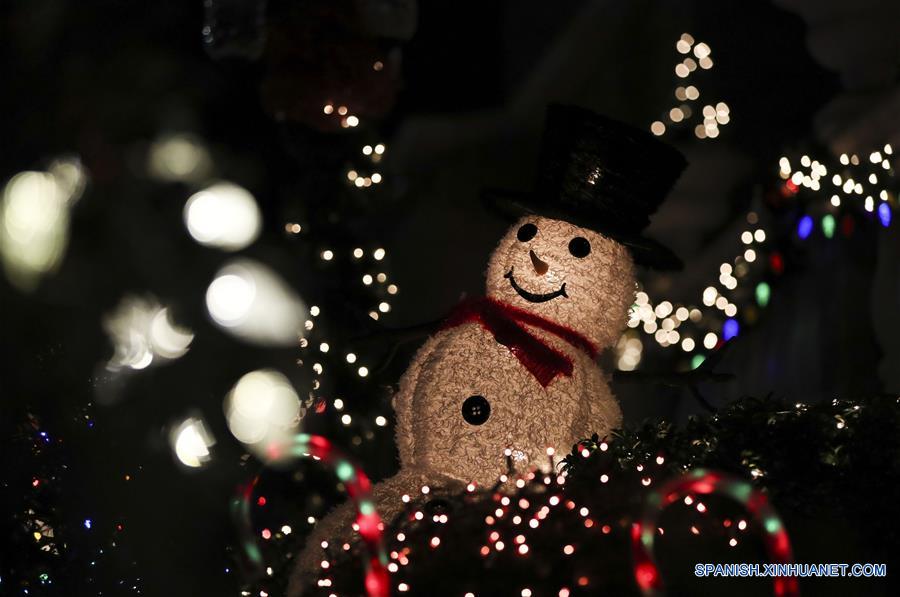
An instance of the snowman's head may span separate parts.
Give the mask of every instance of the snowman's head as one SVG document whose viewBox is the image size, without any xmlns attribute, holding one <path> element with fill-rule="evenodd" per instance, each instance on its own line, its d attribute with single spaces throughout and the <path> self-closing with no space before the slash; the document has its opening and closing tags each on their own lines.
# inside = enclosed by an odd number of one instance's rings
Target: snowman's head
<svg viewBox="0 0 900 597">
<path fill-rule="evenodd" d="M 564 221 L 538 216 L 528 216 L 520 219 L 501 240 L 490 259 L 487 271 L 486 290 L 489 297 L 532 312 L 568 327 L 585 336 L 601 349 L 611 346 L 621 334 L 627 319 L 627 310 L 633 301 L 635 286 L 634 261 L 625 246 L 596 232 Z"/>
</svg>

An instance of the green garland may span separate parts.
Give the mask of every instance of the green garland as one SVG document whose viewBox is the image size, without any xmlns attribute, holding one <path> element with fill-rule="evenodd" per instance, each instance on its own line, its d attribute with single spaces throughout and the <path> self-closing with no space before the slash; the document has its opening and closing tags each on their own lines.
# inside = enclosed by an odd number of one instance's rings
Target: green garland
<svg viewBox="0 0 900 597">
<path fill-rule="evenodd" d="M 768 398 L 739 400 L 717 415 L 691 419 L 682 429 L 665 422 L 651 422 L 634 429 L 622 429 L 605 441 L 596 435 L 575 445 L 556 473 L 540 474 L 510 494 L 486 490 L 460 495 L 432 495 L 415 503 L 386 529 L 387 546 L 397 571 L 392 576 L 394 591 L 404 582 L 405 594 L 492 595 L 531 595 L 588 594 L 638 595 L 632 579 L 629 540 L 631 522 L 643 506 L 647 493 L 665 480 L 697 466 L 740 475 L 766 491 L 785 521 L 798 562 L 888 562 L 900 543 L 897 497 L 900 493 L 900 399 L 884 396 L 864 401 L 844 401 L 807 405 Z M 692 573 L 696 562 L 765 562 L 760 533 L 739 506 L 712 495 L 701 506 L 676 504 L 662 518 L 656 553 L 671 594 L 729 593 L 770 594 L 771 587 L 767 579 L 696 579 Z M 362 594 L 359 547 L 344 550 L 338 546 L 327 555 L 331 565 L 309 587 L 310 594 Z M 889 594 L 888 579 L 801 579 L 801 591 L 810 594 Z"/>
</svg>

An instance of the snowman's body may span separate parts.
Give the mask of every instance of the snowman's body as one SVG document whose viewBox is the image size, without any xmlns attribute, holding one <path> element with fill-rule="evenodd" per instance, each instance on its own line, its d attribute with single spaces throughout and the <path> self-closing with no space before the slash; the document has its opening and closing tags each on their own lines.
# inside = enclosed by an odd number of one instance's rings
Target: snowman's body
<svg viewBox="0 0 900 597">
<path fill-rule="evenodd" d="M 523 218 L 503 237 L 491 257 L 486 276 L 487 299 L 547 323 L 543 327 L 519 321 L 522 328 L 571 362 L 571 372 L 539 380 L 492 330 L 475 320 L 444 329 L 425 342 L 404 376 L 394 402 L 398 422 L 397 441 L 403 466 L 431 470 L 464 482 L 492 483 L 507 470 L 506 451 L 510 450 L 518 469 L 545 463 L 548 447 L 565 453 L 574 442 L 596 433 L 602 436 L 621 423 L 621 412 L 608 386 L 606 375 L 595 361 L 594 354 L 613 345 L 622 332 L 635 287 L 633 260 L 625 247 L 600 234 L 561 220 L 535 216 Z M 482 396 L 490 406 L 490 417 L 476 425 L 466 421 L 462 413 L 465 400 L 471 396 Z"/>
<path fill-rule="evenodd" d="M 573 367 L 572 375 L 557 375 L 545 388 L 507 347 L 499 342 L 490 331 L 477 322 L 470 322 L 440 332 L 428 340 L 401 381 L 395 404 L 398 415 L 398 440 L 403 464 L 440 472 L 459 481 L 490 485 L 506 470 L 508 454 L 517 471 L 548 463 L 547 447 L 563 453 L 577 440 L 598 432 L 601 436 L 621 423 L 621 412 L 610 390 L 603 372 L 587 353 L 536 327 L 524 325 L 527 331 L 571 360 Z M 475 425 L 464 418 L 463 406 L 469 398 L 481 399 L 489 405 L 489 417 Z"/>
<path fill-rule="evenodd" d="M 373 498 L 380 515 L 389 522 L 404 509 L 403 494 L 417 495 L 423 485 L 453 490 L 471 482 L 490 486 L 508 471 L 510 457 L 517 471 L 548 464 L 547 447 L 563 455 L 577 441 L 595 434 L 604 436 L 621 423 L 621 411 L 594 356 L 613 345 L 623 330 L 635 288 L 634 263 L 626 247 L 596 232 L 564 221 L 531 215 L 522 219 L 506 233 L 491 257 L 486 276 L 487 301 L 526 316 L 535 324 L 518 321 L 518 325 L 562 361 L 567 370 L 541 379 L 523 361 L 510 339 L 477 321 L 465 321 L 446 327 L 428 339 L 413 359 L 394 397 L 401 468 L 397 475 L 373 486 Z M 348 538 L 355 513 L 347 503 L 318 523 L 301 556 L 289 595 L 297 594 L 304 572 L 314 570 L 322 560 L 321 542 Z M 488 417 L 463 416 L 466 399 L 478 395 L 490 406 Z"/>
</svg>

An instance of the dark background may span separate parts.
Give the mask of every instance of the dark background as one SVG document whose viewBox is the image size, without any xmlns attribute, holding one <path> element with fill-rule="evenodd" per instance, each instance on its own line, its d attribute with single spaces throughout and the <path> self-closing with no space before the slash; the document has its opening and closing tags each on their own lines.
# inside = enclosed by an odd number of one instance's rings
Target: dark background
<svg viewBox="0 0 900 597">
<path fill-rule="evenodd" d="M 338 340 L 378 326 L 366 318 L 368 306 L 349 265 L 327 269 L 316 257 L 321 247 L 384 246 L 399 292 L 382 324 L 395 327 L 437 319 L 464 294 L 481 294 L 487 256 L 507 225 L 480 206 L 479 193 L 484 187 L 529 188 L 544 109 L 549 100 L 577 103 L 645 128 L 668 110 L 674 85 L 675 42 L 684 30 L 710 45 L 716 65 L 703 79 L 703 94 L 728 101 L 733 119 L 718 140 L 699 142 L 687 133 L 671 137 L 692 164 L 651 226 L 651 234 L 678 250 L 688 266 L 675 275 L 643 274 L 650 295 L 693 303 L 737 245 L 734 227 L 772 181 L 779 156 L 796 149 L 820 148 L 813 120 L 821 108 L 846 90 L 839 74 L 818 65 L 806 48 L 807 26 L 799 16 L 766 2 L 421 2 L 413 38 L 381 44 L 402 54 L 394 103 L 353 131 L 323 131 L 265 108 L 263 90 L 276 71 L 292 80 L 299 94 L 313 95 L 324 79 L 274 65 L 271 46 L 258 58 L 216 58 L 203 48 L 204 6 L 198 1 L 29 0 L 4 3 L 2 14 L 0 178 L 44 167 L 57 155 L 78 155 L 91 179 L 72 215 L 70 243 L 60 269 L 27 294 L 0 278 L 0 418 L 8 437 L 29 412 L 65 444 L 43 461 L 61 474 L 55 508 L 60 520 L 96 519 L 95 534 L 117 542 L 95 572 L 86 572 L 69 594 L 91 594 L 90 585 L 109 594 L 181 595 L 233 595 L 239 582 L 227 547 L 236 544 L 226 507 L 236 484 L 252 475 L 222 417 L 222 399 L 239 375 L 259 367 L 276 367 L 305 388 L 309 369 L 295 366 L 300 350 L 255 348 L 230 338 L 207 320 L 203 292 L 226 255 L 194 244 L 182 224 L 182 208 L 193 186 L 153 180 L 143 167 L 148 144 L 165 132 L 190 132 L 203 141 L 213 157 L 214 178 L 228 178 L 253 192 L 265 223 L 261 239 L 243 252 L 271 265 L 308 303 L 334 307 L 323 325 Z M 885 389 L 876 371 L 884 353 L 875 336 L 871 288 L 878 262 L 876 231 L 871 227 L 850 239 L 813 242 L 795 256 L 796 267 L 774 292 L 771 310 L 742 337 L 722 364 L 738 380 L 703 390 L 713 403 L 772 392 L 812 401 Z M 196 336 L 188 354 L 176 361 L 122 377 L 103 370 L 113 350 L 99 322 L 127 293 L 159 297 Z M 391 428 L 374 428 L 369 421 L 346 430 L 331 410 L 305 423 L 350 448 L 377 479 L 396 468 Z M 417 343 L 411 342 L 369 382 L 330 380 L 361 419 L 389 411 L 387 396 Z M 218 441 L 210 465 L 199 471 L 184 470 L 174 458 L 167 439 L 170 425 L 190 413 L 201 413 Z M 699 409 L 687 391 L 629 386 L 618 388 L 628 424 L 649 416 L 681 418 Z M 340 177 L 350 155 L 372 140 L 386 142 L 385 185 L 365 197 L 347 190 Z M 33 465 L 5 451 L 3 479 L 11 509 L 19 506 Z M 275 0 L 268 4 L 269 26 L 304 31 L 310 14 Z M 71 525 L 66 578 L 84 566 L 90 539 Z M 340 38 L 321 31 L 292 50 L 317 49 L 325 64 Z M 646 367 L 664 370 L 685 366 L 676 356 L 647 348 Z M 308 222 L 308 232 L 296 238 L 284 234 L 284 224 Z M 282 490 L 305 493 L 314 486 L 297 483 Z M 382 344 L 371 354 L 376 362 L 388 351 Z M 88 429 L 83 412 L 96 422 Z"/>
</svg>

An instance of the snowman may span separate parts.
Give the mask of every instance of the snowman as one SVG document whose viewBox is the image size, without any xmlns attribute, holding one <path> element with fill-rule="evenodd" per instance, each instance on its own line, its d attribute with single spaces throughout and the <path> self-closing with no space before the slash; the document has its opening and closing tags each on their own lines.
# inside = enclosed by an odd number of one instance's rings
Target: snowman
<svg viewBox="0 0 900 597">
<path fill-rule="evenodd" d="M 548 448 L 567 450 L 572 444 L 595 433 L 602 437 L 621 424 L 621 410 L 609 386 L 609 376 L 596 362 L 597 355 L 613 346 L 623 331 L 636 286 L 635 264 L 664 269 L 677 268 L 681 263 L 667 248 L 640 234 L 686 164 L 680 153 L 647 133 L 580 108 L 556 105 L 549 108 L 541 148 L 536 192 L 526 194 L 494 193 L 489 197 L 494 205 L 519 217 L 491 255 L 486 274 L 486 297 L 461 304 L 419 350 L 401 380 L 394 399 L 401 470 L 396 476 L 372 487 L 376 506 L 387 522 L 404 509 L 403 495 L 419 496 L 423 488 L 453 490 L 472 484 L 491 487 L 512 466 L 517 472 L 548 464 Z M 347 539 L 355 512 L 346 503 L 319 522 L 299 559 L 291 594 L 297 594 L 302 572 L 314 570 L 322 559 L 321 542 Z"/>
</svg>

